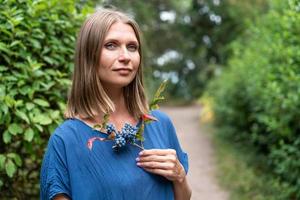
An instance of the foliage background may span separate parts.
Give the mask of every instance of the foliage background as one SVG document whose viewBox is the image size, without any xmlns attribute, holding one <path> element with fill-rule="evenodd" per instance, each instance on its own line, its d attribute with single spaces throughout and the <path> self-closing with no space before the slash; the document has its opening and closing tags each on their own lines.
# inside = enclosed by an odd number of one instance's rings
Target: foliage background
<svg viewBox="0 0 300 200">
<path fill-rule="evenodd" d="M 0 199 L 16 199 L 38 198 L 39 184 L 39 173 L 41 161 L 49 135 L 62 120 L 62 115 L 66 100 L 67 90 L 70 84 L 70 77 L 73 65 L 74 45 L 76 34 L 87 9 L 77 4 L 77 9 L 73 0 L 57 1 L 59 0 L 43 1 L 1 0 L 0 5 L 0 100 L 0 132 L 1 136 L 0 143 Z"/>
<path fill-rule="evenodd" d="M 257 154 L 256 160 L 254 164 L 260 163 L 263 168 L 274 176 L 274 183 L 278 181 L 280 182 L 281 193 L 279 199 L 300 199 L 300 164 L 299 160 L 300 156 L 300 138 L 299 140 L 300 126 L 299 122 L 300 116 L 300 53 L 299 49 L 300 45 L 300 2 L 295 0 L 289 1 L 274 1 L 270 1 L 270 9 L 268 12 L 249 24 L 249 27 L 240 38 L 233 43 L 231 47 L 235 54 L 228 60 L 228 67 L 221 76 L 212 81 L 207 91 L 208 96 L 212 97 L 214 106 L 215 120 L 216 124 L 226 137 L 233 143 L 237 143 L 252 146 Z M 259 155 L 262 156 L 260 160 Z"/>
</svg>

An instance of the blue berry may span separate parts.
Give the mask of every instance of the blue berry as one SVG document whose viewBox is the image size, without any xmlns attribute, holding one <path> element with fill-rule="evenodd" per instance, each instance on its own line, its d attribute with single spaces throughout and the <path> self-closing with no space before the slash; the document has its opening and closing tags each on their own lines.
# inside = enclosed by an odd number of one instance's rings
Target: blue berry
<svg viewBox="0 0 300 200">
<path fill-rule="evenodd" d="M 135 142 L 135 138 L 138 128 L 136 127 L 134 127 L 127 123 L 126 122 L 123 128 L 122 127 L 121 133 L 126 140 L 126 142 L 130 143 L 134 143 Z"/>
<path fill-rule="evenodd" d="M 111 134 L 112 132 L 116 132 L 116 129 L 114 125 L 109 123 L 109 124 L 106 125 L 106 128 L 107 134 Z"/>
<path fill-rule="evenodd" d="M 125 146 L 127 145 L 125 144 L 131 144 L 135 143 L 136 139 L 136 136 L 138 129 L 136 126 L 133 126 L 127 123 L 126 122 L 123 128 L 122 128 L 120 132 L 117 132 L 115 128 L 112 124 L 108 124 L 107 127 L 107 133 L 110 134 L 111 132 L 115 132 L 116 134 L 114 140 L 114 145 L 112 148 L 116 151 Z"/>
<path fill-rule="evenodd" d="M 115 146 L 114 144 L 113 148 L 120 148 L 125 146 L 126 145 L 126 141 L 124 137 L 122 136 L 124 135 L 118 134 L 117 133 L 115 140 Z"/>
</svg>

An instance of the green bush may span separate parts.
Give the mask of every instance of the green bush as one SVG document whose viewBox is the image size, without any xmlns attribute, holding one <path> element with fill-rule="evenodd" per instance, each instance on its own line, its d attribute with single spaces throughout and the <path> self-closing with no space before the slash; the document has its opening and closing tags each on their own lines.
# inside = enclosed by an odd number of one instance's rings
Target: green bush
<svg viewBox="0 0 300 200">
<path fill-rule="evenodd" d="M 41 161 L 49 136 L 56 126 L 62 121 L 63 111 L 66 102 L 67 90 L 70 84 L 70 76 L 73 65 L 73 60 L 76 34 L 84 16 L 75 7 L 75 0 L 0 0 L 0 103 L 0 175 L 1 199 L 11 198 L 26 199 L 38 196 L 39 188 L 39 174 Z"/>
<path fill-rule="evenodd" d="M 274 0 L 270 2 L 271 7 L 268 13 L 259 17 L 256 21 L 249 24 L 249 28 L 242 37 L 235 42 L 232 46 L 234 53 L 228 64 L 229 66 L 222 74 L 222 75 L 211 83 L 208 89 L 208 94 L 214 98 L 214 108 L 216 124 L 225 130 L 231 130 L 226 133 L 232 140 L 247 143 L 249 142 L 256 147 L 262 154 L 267 155 L 268 160 L 266 162 L 276 177 L 279 178 L 284 187 L 289 186 L 290 190 L 285 190 L 286 197 L 290 199 L 300 199 L 300 143 L 299 139 L 300 127 L 300 36 L 300 4 L 299 0 L 284 1 Z"/>
</svg>

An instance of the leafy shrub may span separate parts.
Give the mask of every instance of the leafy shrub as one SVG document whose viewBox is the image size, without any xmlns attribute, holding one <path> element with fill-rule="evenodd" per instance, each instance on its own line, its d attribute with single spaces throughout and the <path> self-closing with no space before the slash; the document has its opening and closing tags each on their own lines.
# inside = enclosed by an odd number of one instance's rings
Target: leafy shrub
<svg viewBox="0 0 300 200">
<path fill-rule="evenodd" d="M 228 136 L 236 141 L 252 143 L 263 154 L 267 155 L 268 159 L 267 162 L 274 175 L 280 179 L 284 188 L 288 184 L 290 189 L 285 191 L 288 198 L 293 199 L 300 199 L 300 167 L 299 163 L 300 147 L 299 143 L 300 123 L 300 50 L 300 2 L 297 0 L 292 0 L 287 2 L 279 1 L 271 1 L 271 7 L 269 12 L 251 24 L 244 36 L 235 42 L 232 46 L 234 53 L 228 64 L 229 68 L 225 70 L 221 76 L 210 84 L 208 90 L 208 94 L 214 98 L 214 107 L 216 124 L 225 129 L 229 128 L 232 132 L 227 132 Z"/>
<path fill-rule="evenodd" d="M 70 83 L 70 76 L 73 63 L 74 44 L 77 31 L 84 16 L 83 14 L 79 14 L 75 7 L 75 0 L 1 0 L 0 7 L 0 118 L 0 184 L 1 190 L 0 195 L 1 199 L 15 197 L 22 199 L 38 195 L 39 185 L 39 173 L 42 156 L 50 134 L 61 121 L 67 94 L 67 89 Z"/>
</svg>

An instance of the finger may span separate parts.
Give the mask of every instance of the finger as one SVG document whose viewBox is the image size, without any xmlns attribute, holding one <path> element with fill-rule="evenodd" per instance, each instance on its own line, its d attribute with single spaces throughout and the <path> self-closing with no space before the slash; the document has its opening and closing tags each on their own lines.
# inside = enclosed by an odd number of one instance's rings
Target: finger
<svg viewBox="0 0 300 200">
<path fill-rule="evenodd" d="M 168 154 L 170 155 L 162 155 L 164 156 L 158 155 L 154 155 L 142 156 L 138 156 L 140 157 L 136 158 L 136 161 L 145 162 L 153 161 L 160 162 L 171 162 L 176 163 L 177 161 L 177 156 L 175 155 Z"/>
<path fill-rule="evenodd" d="M 182 181 L 186 175 L 184 172 L 183 174 L 177 173 L 171 170 L 163 169 L 147 168 L 143 168 L 145 171 L 155 174 L 163 176 L 168 179 L 172 181 L 175 180 L 177 180 Z"/>
<path fill-rule="evenodd" d="M 157 155 L 164 155 L 171 154 L 176 155 L 176 151 L 173 149 L 151 149 L 147 150 L 144 150 L 139 153 L 139 156 Z"/>
<path fill-rule="evenodd" d="M 175 166 L 175 163 L 167 162 L 156 162 L 153 161 L 149 162 L 137 162 L 137 165 L 143 168 L 161 169 L 174 170 Z"/>
<path fill-rule="evenodd" d="M 155 174 L 163 176 L 168 179 L 171 180 L 174 178 L 173 175 L 172 171 L 163 169 L 158 169 L 148 168 L 144 168 L 144 170 L 149 172 Z"/>
<path fill-rule="evenodd" d="M 161 162 L 172 161 L 172 158 L 169 158 L 169 156 L 153 155 L 150 155 L 146 156 L 138 156 L 140 157 L 136 158 L 136 161 L 143 162 L 147 162 L 152 161 Z"/>
</svg>

